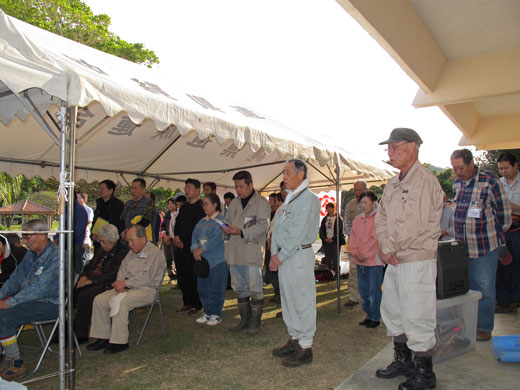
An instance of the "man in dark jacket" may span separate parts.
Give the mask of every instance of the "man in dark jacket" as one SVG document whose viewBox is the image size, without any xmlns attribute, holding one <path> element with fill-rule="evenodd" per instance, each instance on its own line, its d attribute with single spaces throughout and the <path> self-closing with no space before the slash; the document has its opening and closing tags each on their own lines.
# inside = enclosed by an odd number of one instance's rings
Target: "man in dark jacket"
<svg viewBox="0 0 520 390">
<path fill-rule="evenodd" d="M 341 219 L 335 211 L 335 203 L 328 203 L 326 207 L 327 215 L 322 220 L 319 232 L 320 237 L 322 240 L 324 252 L 325 255 L 323 261 L 332 272 L 336 274 L 338 265 L 337 246 L 338 240 L 337 223 L 336 218 L 339 218 L 339 226 L 340 230 L 339 245 L 345 245 L 345 239 L 343 233 L 343 223 Z"/>
<path fill-rule="evenodd" d="M 200 197 L 201 182 L 195 179 L 187 179 L 185 182 L 185 193 L 188 200 L 180 209 L 175 223 L 173 243 L 178 249 L 175 255 L 175 260 L 177 275 L 179 286 L 183 294 L 183 306 L 177 310 L 178 313 L 187 312 L 191 315 L 196 314 L 201 310 L 202 306 L 197 289 L 197 280 L 193 270 L 194 259 L 190 249 L 191 247 L 192 233 L 196 225 L 205 215 Z"/>
</svg>

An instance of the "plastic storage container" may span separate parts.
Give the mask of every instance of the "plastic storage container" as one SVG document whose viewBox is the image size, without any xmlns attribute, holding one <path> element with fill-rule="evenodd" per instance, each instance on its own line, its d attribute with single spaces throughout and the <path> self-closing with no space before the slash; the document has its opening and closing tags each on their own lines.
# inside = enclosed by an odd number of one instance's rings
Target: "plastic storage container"
<svg viewBox="0 0 520 390">
<path fill-rule="evenodd" d="M 481 292 L 470 290 L 468 293 L 450 298 L 437 300 L 437 322 L 436 333 L 437 343 L 433 353 L 433 362 L 440 362 L 459 355 L 475 350 L 476 346 L 477 317 L 478 313 L 478 302 L 481 298 Z"/>
<path fill-rule="evenodd" d="M 507 336 L 499 336 L 493 337 L 492 342 L 493 351 L 497 359 L 504 362 L 520 362 L 520 335 L 509 335 Z"/>
</svg>

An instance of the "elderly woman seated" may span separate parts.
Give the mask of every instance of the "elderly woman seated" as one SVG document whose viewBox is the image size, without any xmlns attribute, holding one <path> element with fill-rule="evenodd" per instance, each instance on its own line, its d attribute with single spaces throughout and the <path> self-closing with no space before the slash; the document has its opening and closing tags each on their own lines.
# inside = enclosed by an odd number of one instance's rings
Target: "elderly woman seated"
<svg viewBox="0 0 520 390">
<path fill-rule="evenodd" d="M 77 307 L 74 323 L 74 327 L 78 342 L 86 342 L 88 338 L 94 298 L 99 294 L 111 288 L 111 284 L 115 281 L 121 263 L 128 251 L 119 240 L 119 234 L 117 229 L 114 225 L 108 224 L 101 227 L 97 234 L 97 241 L 101 244 L 93 258 L 85 267 L 79 279 L 74 292 L 74 301 Z"/>
</svg>

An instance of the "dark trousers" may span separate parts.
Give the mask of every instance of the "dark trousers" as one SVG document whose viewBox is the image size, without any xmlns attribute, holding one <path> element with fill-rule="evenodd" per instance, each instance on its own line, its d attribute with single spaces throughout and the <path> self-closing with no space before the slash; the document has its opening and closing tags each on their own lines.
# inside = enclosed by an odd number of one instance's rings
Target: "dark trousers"
<svg viewBox="0 0 520 390">
<path fill-rule="evenodd" d="M 325 255 L 323 259 L 324 262 L 331 271 L 332 269 L 335 273 L 336 272 L 338 263 L 337 251 L 337 247 L 335 242 L 331 243 L 327 243 L 325 242 L 323 243 L 324 255 Z"/>
<path fill-rule="evenodd" d="M 175 279 L 175 275 L 173 272 L 172 268 L 172 264 L 174 264 L 174 250 L 175 246 L 171 243 L 169 244 L 163 243 L 163 249 L 165 256 L 167 268 L 168 277 L 170 278 L 170 281 Z"/>
<path fill-rule="evenodd" d="M 273 285 L 274 291 L 274 295 L 276 296 L 280 296 L 280 292 L 278 275 L 278 271 L 271 271 L 269 268 L 269 263 L 271 258 L 271 254 L 270 249 L 269 250 L 266 246 L 266 250 L 264 266 L 265 271 L 264 276 L 264 282 L 266 283 L 270 283 Z"/>
<path fill-rule="evenodd" d="M 74 301 L 77 307 L 76 314 L 74 320 L 74 328 L 76 336 L 79 339 L 89 337 L 89 328 L 92 315 L 93 301 L 96 296 L 104 292 L 111 287 L 108 285 L 105 284 L 101 285 L 88 285 L 74 290 Z"/>
<path fill-rule="evenodd" d="M 193 267 L 194 261 L 193 256 L 190 250 L 190 246 L 185 243 L 183 249 L 175 252 L 174 259 L 176 267 L 178 283 L 183 295 L 183 304 L 186 306 L 191 306 L 198 309 L 202 309 L 202 304 L 199 297 L 197 289 L 197 278 L 193 272 Z"/>
<path fill-rule="evenodd" d="M 517 302 L 520 302 L 520 231 L 516 232 L 505 232 L 506 238 L 507 248 L 512 257 L 512 262 L 507 265 L 503 265 L 500 261 L 498 262 L 496 278 L 496 299 L 500 305 L 506 305 Z"/>
</svg>

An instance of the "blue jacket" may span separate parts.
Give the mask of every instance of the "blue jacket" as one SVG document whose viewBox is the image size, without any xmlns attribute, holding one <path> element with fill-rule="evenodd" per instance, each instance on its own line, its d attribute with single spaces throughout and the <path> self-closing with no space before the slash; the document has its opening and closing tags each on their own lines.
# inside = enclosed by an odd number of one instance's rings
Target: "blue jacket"
<svg viewBox="0 0 520 390">
<path fill-rule="evenodd" d="M 45 302 L 58 304 L 59 274 L 59 254 L 58 247 L 51 240 L 39 256 L 34 251 L 28 250 L 22 261 L 4 284 L 0 290 L 0 300 L 12 296 L 5 302 L 11 307 L 24 303 L 33 302 Z"/>
<path fill-rule="evenodd" d="M 198 222 L 193 231 L 192 240 L 191 251 L 197 248 L 202 248 L 203 250 L 202 257 L 206 258 L 210 266 L 210 269 L 221 263 L 225 262 L 224 249 L 223 234 L 219 224 L 215 220 L 203 218 Z M 222 214 L 218 214 L 215 218 L 224 221 Z"/>
</svg>

